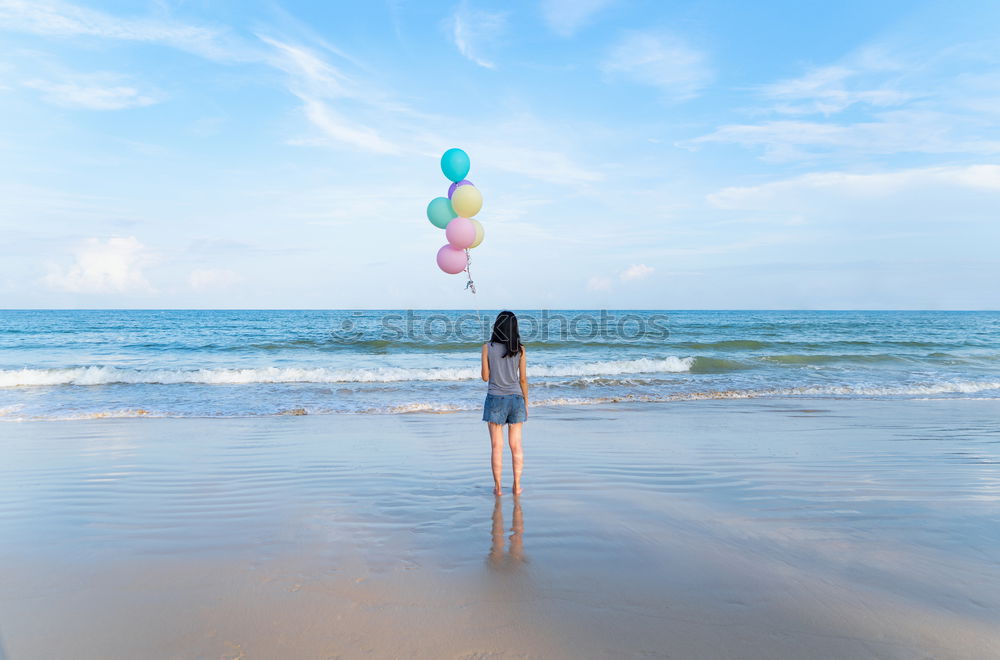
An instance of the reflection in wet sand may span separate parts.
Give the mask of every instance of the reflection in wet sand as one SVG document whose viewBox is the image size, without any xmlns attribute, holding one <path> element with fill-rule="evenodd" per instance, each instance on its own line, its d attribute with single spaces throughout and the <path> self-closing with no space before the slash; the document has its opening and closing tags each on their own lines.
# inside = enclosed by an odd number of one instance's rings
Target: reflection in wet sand
<svg viewBox="0 0 1000 660">
<path fill-rule="evenodd" d="M 495 497 L 495 504 L 493 512 L 491 533 L 492 541 L 487 563 L 491 568 L 499 570 L 510 570 L 518 568 L 526 559 L 523 548 L 523 534 L 524 530 L 522 506 L 519 497 L 515 495 L 513 499 L 513 519 L 509 544 L 505 552 L 505 529 L 503 517 L 502 496 Z"/>
<path fill-rule="evenodd" d="M 592 406 L 533 416 L 531 488 L 519 500 L 506 491 L 490 511 L 481 442 L 482 422 L 472 415 L 303 416 L 260 419 L 124 419 L 0 424 L 0 659 L 219 658 L 501 658 L 828 658 L 945 659 L 1000 658 L 1000 400 L 878 401 L 778 400 Z M 532 538 L 524 539 L 523 503 L 531 509 Z"/>
</svg>

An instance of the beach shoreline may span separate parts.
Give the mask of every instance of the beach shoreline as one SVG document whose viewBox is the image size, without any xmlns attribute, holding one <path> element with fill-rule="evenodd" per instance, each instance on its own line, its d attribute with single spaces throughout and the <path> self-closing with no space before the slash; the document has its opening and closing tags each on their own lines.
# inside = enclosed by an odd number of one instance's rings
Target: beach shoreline
<svg viewBox="0 0 1000 660">
<path fill-rule="evenodd" d="M 534 409 L 525 430 L 525 494 L 491 496 L 486 433 L 474 415 L 345 415 L 231 419 L 120 419 L 4 424 L 2 513 L 0 632 L 7 658 L 340 657 L 494 658 L 733 657 L 979 658 L 1000 652 L 1000 574 L 995 540 L 1000 402 L 984 400 L 921 401 L 788 399 L 603 405 Z"/>
</svg>

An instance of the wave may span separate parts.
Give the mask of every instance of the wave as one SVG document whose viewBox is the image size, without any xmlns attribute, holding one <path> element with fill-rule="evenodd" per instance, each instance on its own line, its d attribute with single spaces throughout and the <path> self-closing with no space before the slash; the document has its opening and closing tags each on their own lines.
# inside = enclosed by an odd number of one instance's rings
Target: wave
<svg viewBox="0 0 1000 660">
<path fill-rule="evenodd" d="M 685 342 L 672 344 L 673 347 L 697 350 L 755 350 L 767 348 L 773 344 L 766 342 L 754 340 L 723 340 L 712 342 Z"/>
<path fill-rule="evenodd" d="M 893 386 L 847 385 L 808 386 L 778 390 L 779 393 L 786 392 L 790 395 L 807 395 L 902 396 L 919 396 L 956 393 L 971 394 L 992 390 L 1000 390 L 1000 381 L 945 381 L 945 382 L 921 384 L 909 384 Z"/>
<path fill-rule="evenodd" d="M 808 386 L 778 388 L 715 390 L 661 394 L 629 394 L 589 397 L 557 397 L 532 399 L 532 406 L 566 406 L 611 403 L 646 402 L 661 403 L 684 401 L 727 399 L 744 399 L 825 396 L 892 397 L 923 397 L 946 394 L 974 394 L 1000 389 L 1000 381 L 953 381 L 947 382 L 888 386 L 848 385 Z M 477 406 L 463 406 L 448 404 L 421 403 L 394 407 L 372 409 L 364 412 L 410 412 L 420 410 L 439 412 L 450 412 L 479 409 Z"/>
<path fill-rule="evenodd" d="M 263 341 L 224 343 L 217 342 L 197 343 L 185 343 L 174 341 L 152 342 L 126 342 L 119 344 L 119 348 L 181 353 L 237 353 L 320 352 L 374 354 L 420 352 L 465 352 L 475 355 L 482 343 L 479 339 L 460 341 L 438 341 L 430 338 L 423 340 L 407 339 L 298 338 Z M 653 348 L 666 346 L 667 342 L 658 337 L 640 338 L 614 341 L 581 339 L 530 339 L 523 342 L 529 349 L 548 350 L 571 348 Z M 20 349 L 50 349 L 53 345 L 50 341 L 30 344 L 18 344 Z M 75 338 L 69 346 L 94 345 L 104 345 L 106 341 L 96 340 L 89 343 Z"/>
<path fill-rule="evenodd" d="M 532 408 L 632 403 L 662 403 L 713 400 L 772 399 L 808 397 L 910 397 L 918 400 L 956 398 L 940 396 L 951 394 L 976 394 L 993 390 L 1000 392 L 1000 381 L 955 381 L 949 382 L 885 386 L 847 385 L 791 387 L 787 388 L 714 390 L 665 394 L 628 394 L 601 396 L 562 396 L 532 399 Z M 18 406 L 0 408 L 0 421 L 14 422 L 27 421 L 84 420 L 122 418 L 210 417 L 233 418 L 343 414 L 391 414 L 431 413 L 440 414 L 480 411 L 479 399 L 458 403 L 422 401 L 352 409 L 310 408 L 281 408 L 268 412 L 235 412 L 227 414 L 211 413 L 153 411 L 142 408 L 126 408 L 75 413 L 27 414 Z M 1000 396 L 990 396 L 976 399 L 1000 400 Z"/>
<path fill-rule="evenodd" d="M 824 385 L 777 388 L 714 390 L 660 394 L 628 394 L 593 397 L 559 397 L 534 401 L 532 405 L 575 405 L 599 403 L 644 402 L 664 402 L 721 399 L 744 399 L 822 396 L 849 397 L 924 397 L 946 394 L 976 394 L 1000 389 L 1000 381 L 952 381 L 938 383 L 910 384 L 891 386 L 853 385 Z"/>
<path fill-rule="evenodd" d="M 714 390 L 666 394 L 662 395 L 630 394 L 585 398 L 557 398 L 537 401 L 534 405 L 573 405 L 580 403 L 655 402 L 719 399 L 743 399 L 822 396 L 897 397 L 921 397 L 945 394 L 975 394 L 992 390 L 1000 390 L 1000 381 L 954 381 L 948 382 L 891 386 L 849 385 L 805 386 L 781 388 Z"/>
<path fill-rule="evenodd" d="M 387 367 L 354 368 L 306 367 L 213 368 L 197 369 L 138 369 L 97 365 L 78 367 L 36 369 L 29 368 L 0 370 L 0 388 L 43 386 L 94 386 L 118 384 L 178 385 L 182 384 L 225 385 L 300 383 L 354 383 L 457 382 L 479 379 L 480 374 L 478 366 L 425 368 Z M 592 379 L 593 384 L 615 384 L 616 380 L 632 381 L 629 376 L 685 373 L 694 374 L 721 374 L 758 368 L 768 364 L 778 367 L 815 366 L 840 363 L 874 366 L 889 363 L 911 363 L 916 358 L 879 354 L 864 355 L 792 354 L 759 356 L 743 361 L 706 356 L 643 358 L 545 365 L 529 365 L 529 378 L 565 378 Z M 962 361 L 950 356 L 946 361 L 952 363 Z M 938 355 L 928 358 L 940 361 L 944 356 Z"/>
<path fill-rule="evenodd" d="M 694 361 L 690 370 L 693 373 L 700 373 L 704 374 L 717 373 L 723 373 L 736 370 L 752 369 L 752 365 L 732 360 L 717 358 L 704 357 L 698 356 Z"/>
<path fill-rule="evenodd" d="M 785 355 L 776 355 L 760 356 L 760 360 L 774 363 L 790 365 L 817 365 L 844 362 L 866 363 L 903 362 L 909 362 L 912 358 L 887 354 L 787 354 Z"/>
<path fill-rule="evenodd" d="M 8 408 L 0 408 L 0 421 L 14 422 L 33 421 L 70 421 L 104 419 L 137 418 L 145 418 L 183 417 L 189 415 L 173 414 L 161 414 L 142 409 L 124 409 L 102 410 L 89 412 L 54 414 L 15 414 L 19 411 Z"/>
<path fill-rule="evenodd" d="M 991 343 L 971 340 L 934 342 L 928 341 L 889 340 L 847 340 L 831 338 L 825 341 L 791 340 L 773 340 L 769 341 L 742 339 L 707 342 L 686 341 L 669 343 L 669 347 L 675 349 L 722 351 L 759 350 L 768 349 L 803 350 L 828 350 L 842 348 L 848 350 L 852 347 L 897 347 L 906 349 L 921 348 L 960 348 L 974 346 L 991 346 Z"/>
<path fill-rule="evenodd" d="M 384 367 L 350 369 L 277 367 L 237 369 L 202 369 L 192 370 L 150 369 L 146 370 L 104 366 L 89 366 L 70 368 L 0 370 L 0 388 L 32 386 L 94 386 L 116 384 L 186 384 L 231 385 L 266 383 L 382 383 L 416 381 L 453 381 L 472 380 L 480 377 L 480 369 L 469 367 L 420 369 L 416 368 Z M 552 366 L 530 366 L 529 376 L 548 377 L 598 376 L 646 373 L 676 373 L 690 371 L 696 358 L 680 358 L 671 356 L 663 358 L 645 358 Z"/>
</svg>

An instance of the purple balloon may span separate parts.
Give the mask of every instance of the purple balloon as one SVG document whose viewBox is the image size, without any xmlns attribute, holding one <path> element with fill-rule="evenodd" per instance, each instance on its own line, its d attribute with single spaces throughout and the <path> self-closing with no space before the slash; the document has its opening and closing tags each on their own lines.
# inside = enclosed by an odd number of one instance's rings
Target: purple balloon
<svg viewBox="0 0 1000 660">
<path fill-rule="evenodd" d="M 451 199 L 454 192 L 459 186 L 468 185 L 474 185 L 473 182 L 466 179 L 460 180 L 462 181 L 452 183 L 449 187 L 448 192 L 448 198 Z"/>
</svg>

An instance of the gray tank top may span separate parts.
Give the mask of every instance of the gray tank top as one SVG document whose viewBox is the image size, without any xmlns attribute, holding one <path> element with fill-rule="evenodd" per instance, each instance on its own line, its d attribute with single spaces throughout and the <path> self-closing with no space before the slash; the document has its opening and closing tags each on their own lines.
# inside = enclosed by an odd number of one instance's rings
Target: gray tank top
<svg viewBox="0 0 1000 660">
<path fill-rule="evenodd" d="M 488 343 L 488 361 L 490 373 L 487 394 L 501 395 L 522 394 L 519 381 L 519 372 L 520 354 L 507 357 L 502 357 L 506 352 L 506 346 L 501 343 Z"/>
</svg>

